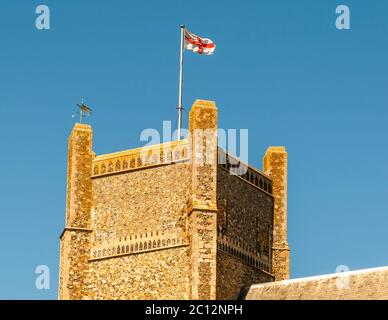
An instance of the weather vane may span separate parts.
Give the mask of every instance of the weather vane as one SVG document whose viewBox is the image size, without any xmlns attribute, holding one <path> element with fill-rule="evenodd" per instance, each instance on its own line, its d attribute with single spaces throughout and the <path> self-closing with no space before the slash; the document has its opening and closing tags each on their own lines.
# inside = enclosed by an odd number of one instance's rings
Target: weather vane
<svg viewBox="0 0 388 320">
<path fill-rule="evenodd" d="M 83 117 L 87 117 L 91 116 L 92 111 L 83 101 L 83 97 L 80 104 L 77 104 L 77 105 L 79 109 L 75 115 L 72 115 L 72 117 L 79 115 L 79 122 L 82 123 L 82 119 Z"/>
</svg>

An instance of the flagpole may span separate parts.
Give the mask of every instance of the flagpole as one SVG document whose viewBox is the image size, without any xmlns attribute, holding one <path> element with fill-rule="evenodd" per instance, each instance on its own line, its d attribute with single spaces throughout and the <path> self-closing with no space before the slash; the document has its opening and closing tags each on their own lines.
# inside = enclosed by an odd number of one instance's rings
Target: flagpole
<svg viewBox="0 0 388 320">
<path fill-rule="evenodd" d="M 182 103 L 182 96 L 183 76 L 183 61 L 184 41 L 184 31 L 185 27 L 184 25 L 180 25 L 181 36 L 180 53 L 180 64 L 179 85 L 179 90 L 178 111 L 178 140 L 182 139 L 181 138 L 182 114 L 182 108 L 183 110 Z"/>
</svg>

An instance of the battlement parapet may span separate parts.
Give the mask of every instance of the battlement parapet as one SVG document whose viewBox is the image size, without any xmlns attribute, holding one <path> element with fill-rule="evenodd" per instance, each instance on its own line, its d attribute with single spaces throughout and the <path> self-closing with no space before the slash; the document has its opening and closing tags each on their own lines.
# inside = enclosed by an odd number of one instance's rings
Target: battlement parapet
<svg viewBox="0 0 388 320">
<path fill-rule="evenodd" d="M 92 178 L 113 174 L 136 170 L 156 166 L 165 165 L 188 161 L 190 152 L 187 139 L 171 142 L 138 148 L 120 152 L 97 156 L 93 161 L 92 174 Z"/>
<path fill-rule="evenodd" d="M 231 175 L 231 171 L 235 171 L 234 175 L 240 178 L 263 191 L 267 193 L 272 195 L 273 191 L 273 186 L 271 178 L 259 170 L 246 163 L 234 156 L 226 152 L 222 148 L 218 148 L 218 163 L 219 167 L 228 171 Z"/>
</svg>

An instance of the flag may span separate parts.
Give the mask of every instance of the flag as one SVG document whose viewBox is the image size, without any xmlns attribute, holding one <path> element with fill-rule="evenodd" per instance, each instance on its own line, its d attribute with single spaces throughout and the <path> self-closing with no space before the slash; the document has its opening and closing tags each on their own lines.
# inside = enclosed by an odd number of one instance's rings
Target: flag
<svg viewBox="0 0 388 320">
<path fill-rule="evenodd" d="M 213 54 L 215 50 L 216 45 L 209 39 L 207 38 L 202 38 L 190 32 L 186 29 L 185 28 L 184 33 L 185 47 L 186 49 L 200 54 L 209 55 Z"/>
</svg>

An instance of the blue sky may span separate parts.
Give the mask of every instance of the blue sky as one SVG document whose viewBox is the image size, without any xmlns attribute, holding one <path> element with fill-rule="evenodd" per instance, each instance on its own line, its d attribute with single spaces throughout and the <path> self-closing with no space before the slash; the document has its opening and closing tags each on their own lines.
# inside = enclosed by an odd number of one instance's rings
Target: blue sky
<svg viewBox="0 0 388 320">
<path fill-rule="evenodd" d="M 388 203 L 387 129 L 388 103 L 388 2 L 382 0 L 358 1 L 305 0 L 291 1 L 146 1 L 2 0 L 0 4 L 0 151 L 0 231 L 0 299 L 56 299 L 59 256 L 59 237 L 64 225 L 67 152 L 67 139 L 74 122 L 71 116 L 82 96 L 93 109 L 94 150 L 99 154 L 140 146 L 139 134 L 146 127 L 161 129 L 163 120 L 176 120 L 179 48 L 179 25 L 184 22 L 190 31 L 210 38 L 218 44 L 214 56 L 201 56 L 186 52 L 185 59 L 184 105 L 188 110 L 196 98 L 215 100 L 219 109 L 219 127 L 249 130 L 249 163 L 259 167 L 266 148 L 271 145 L 285 145 L 289 154 L 289 236 L 292 278 L 334 272 L 338 265 L 346 265 L 353 269 L 388 265 Z M 40 31 L 35 28 L 35 7 L 40 4 L 47 4 L 51 11 L 51 31 Z M 351 30 L 340 31 L 335 28 L 335 7 L 340 4 L 349 5 L 351 13 Z M 35 267 L 43 264 L 49 266 L 51 273 L 51 290 L 35 289 Z"/>
</svg>

